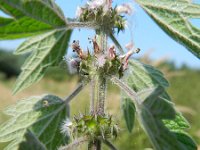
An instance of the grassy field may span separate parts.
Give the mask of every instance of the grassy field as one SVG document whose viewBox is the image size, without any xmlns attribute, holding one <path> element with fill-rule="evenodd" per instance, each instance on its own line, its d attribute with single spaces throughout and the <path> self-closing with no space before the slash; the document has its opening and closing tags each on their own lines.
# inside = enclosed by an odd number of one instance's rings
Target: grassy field
<svg viewBox="0 0 200 150">
<path fill-rule="evenodd" d="M 200 146 L 200 121 L 199 117 L 200 111 L 200 81 L 200 71 L 191 71 L 185 70 L 181 76 L 176 76 L 170 79 L 171 86 L 168 90 L 178 109 L 181 111 L 191 124 L 191 128 L 189 131 Z M 59 82 L 54 80 L 45 78 L 38 83 L 29 88 L 22 92 L 14 96 L 12 95 L 11 90 L 14 83 L 15 79 L 8 80 L 4 81 L 0 81 L 0 99 L 1 103 L 0 108 L 2 110 L 10 104 L 14 103 L 18 100 L 31 96 L 36 95 L 40 95 L 45 93 L 49 93 L 54 94 L 62 98 L 66 96 L 76 87 L 77 83 L 77 79 L 75 78 L 64 80 Z M 133 149 L 142 150 L 146 148 L 152 148 L 147 138 L 140 127 L 139 128 L 138 123 L 136 123 L 133 134 L 127 132 L 124 122 L 122 119 L 122 114 L 120 110 L 120 92 L 118 88 L 113 85 L 108 86 L 109 91 L 107 97 L 108 100 L 106 105 L 107 113 L 112 114 L 119 125 L 121 129 L 119 138 L 114 142 L 120 150 L 131 150 Z M 78 96 L 78 97 L 73 100 L 71 104 L 71 116 L 80 112 L 88 112 L 90 94 L 89 96 L 90 89 L 88 85 Z M 0 122 L 5 121 L 7 117 L 1 113 L 0 116 Z M 85 149 L 83 147 L 79 149 Z"/>
</svg>

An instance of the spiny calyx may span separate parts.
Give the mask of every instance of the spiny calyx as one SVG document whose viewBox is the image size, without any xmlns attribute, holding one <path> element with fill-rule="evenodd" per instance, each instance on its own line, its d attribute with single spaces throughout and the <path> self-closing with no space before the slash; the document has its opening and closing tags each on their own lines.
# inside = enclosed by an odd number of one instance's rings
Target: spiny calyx
<svg viewBox="0 0 200 150">
<path fill-rule="evenodd" d="M 111 115 L 103 115 L 105 116 L 99 115 L 82 115 L 82 114 L 79 116 L 75 116 L 71 124 L 69 126 L 67 123 L 68 130 L 73 137 L 76 138 L 75 136 L 81 137 L 82 136 L 86 136 L 91 140 L 98 139 L 102 139 L 117 138 L 118 133 L 119 129 L 117 125 L 114 121 Z"/>
<path fill-rule="evenodd" d="M 70 65 L 77 70 L 79 74 L 83 79 L 90 80 L 95 76 L 100 76 L 101 78 L 105 78 L 113 75 L 117 75 L 120 79 L 123 76 L 124 72 L 128 67 L 128 63 L 129 59 L 132 55 L 132 54 L 137 53 L 141 50 L 139 49 L 129 50 L 126 54 L 122 55 L 118 55 L 116 52 L 115 46 L 111 46 L 106 50 L 102 50 L 98 44 L 96 40 L 96 36 L 94 39 L 90 39 L 93 44 L 93 50 L 92 54 L 87 48 L 87 52 L 84 52 L 81 47 L 80 48 L 79 41 L 74 40 L 72 44 L 71 45 L 73 52 L 76 52 L 77 56 L 70 60 Z"/>
<path fill-rule="evenodd" d="M 71 46 L 73 50 L 73 52 L 76 52 L 77 56 L 70 60 L 70 63 L 71 67 L 76 68 L 76 69 L 81 77 L 88 80 L 92 79 L 92 77 L 97 76 L 104 78 L 114 75 L 116 75 L 120 78 L 123 76 L 124 72 L 128 67 L 128 61 L 132 54 L 137 53 L 141 50 L 139 49 L 129 50 L 126 54 L 122 55 L 118 55 L 116 52 L 115 46 L 110 46 L 107 50 L 103 50 L 98 44 L 96 40 L 96 36 L 94 39 L 90 39 L 93 44 L 93 52 L 91 53 L 88 48 L 87 52 L 84 52 L 81 47 L 80 48 L 79 41 L 74 40 Z"/>
</svg>

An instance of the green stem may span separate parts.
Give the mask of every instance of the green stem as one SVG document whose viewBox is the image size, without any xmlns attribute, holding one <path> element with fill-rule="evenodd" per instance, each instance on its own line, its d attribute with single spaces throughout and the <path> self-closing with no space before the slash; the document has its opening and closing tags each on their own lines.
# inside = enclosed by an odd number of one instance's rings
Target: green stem
<svg viewBox="0 0 200 150">
<path fill-rule="evenodd" d="M 106 78 L 100 78 L 100 76 L 98 81 L 99 83 L 99 94 L 98 109 L 98 114 L 100 115 L 104 115 L 105 113 L 104 109 L 105 111 L 105 103 L 106 95 L 107 85 Z"/>
<path fill-rule="evenodd" d="M 91 94 L 90 107 L 90 112 L 91 114 L 95 114 L 97 110 L 97 108 L 95 108 L 95 103 L 97 103 L 98 99 L 98 82 L 96 77 L 93 77 L 91 81 L 91 92 L 92 90 Z"/>
<path fill-rule="evenodd" d="M 98 84 L 99 82 L 98 90 L 99 94 L 98 105 L 98 110 L 97 108 L 98 115 L 104 115 L 105 113 L 104 109 L 105 107 L 106 92 L 106 88 L 107 84 L 106 79 L 104 76 L 98 76 Z M 102 54 L 103 56 L 103 54 L 107 54 L 108 47 L 107 44 L 107 34 L 106 36 L 105 32 L 101 31 L 96 31 L 97 37 L 97 41 L 100 46 Z"/>
<path fill-rule="evenodd" d="M 90 112 L 91 114 L 102 115 L 102 117 L 105 113 L 105 107 L 106 91 L 107 81 L 105 77 L 103 76 L 98 76 L 98 75 L 94 77 L 93 78 L 91 81 L 91 90 L 92 92 L 90 106 Z M 96 31 L 97 37 L 97 42 L 100 47 L 101 53 L 102 55 L 107 53 L 107 36 L 104 32 L 100 31 Z M 101 140 L 97 139 L 94 140 L 89 142 L 88 146 L 88 150 L 101 150 Z M 95 108 L 95 102 L 96 104 L 96 111 Z"/>
<path fill-rule="evenodd" d="M 90 141 L 88 145 L 88 150 L 101 150 L 101 141 L 97 139 L 93 141 Z"/>
</svg>

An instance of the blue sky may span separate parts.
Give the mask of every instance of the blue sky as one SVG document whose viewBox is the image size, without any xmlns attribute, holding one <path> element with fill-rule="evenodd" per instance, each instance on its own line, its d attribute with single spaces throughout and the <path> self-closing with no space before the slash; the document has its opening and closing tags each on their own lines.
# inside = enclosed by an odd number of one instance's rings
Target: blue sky
<svg viewBox="0 0 200 150">
<path fill-rule="evenodd" d="M 177 43 L 173 40 L 159 28 L 137 4 L 133 3 L 135 11 L 132 17 L 128 17 L 130 24 L 128 29 L 124 33 L 120 33 L 117 37 L 122 45 L 124 45 L 133 39 L 134 44 L 142 50 L 138 56 L 142 55 L 146 52 L 153 49 L 152 58 L 157 59 L 164 56 L 168 56 L 169 59 L 175 62 L 177 66 L 179 66 L 184 63 L 194 68 L 200 68 L 200 60 L 197 58 L 181 45 Z M 78 5 L 83 5 L 85 2 L 85 0 L 55 0 L 62 9 L 67 17 L 74 17 L 75 12 Z M 81 44 L 85 48 L 90 45 L 87 39 L 89 37 L 94 37 L 94 32 L 90 30 L 85 29 L 80 31 L 77 28 L 73 33 L 71 40 L 79 40 Z M 9 49 L 15 49 L 24 40 L 16 40 L 12 41 L 0 41 L 0 46 Z M 192 23 L 196 26 L 200 28 L 200 20 L 193 20 Z M 114 5 L 117 3 L 123 3 L 128 1 L 123 0 L 114 0 Z M 200 0 L 196 0 L 195 2 L 200 3 Z M 129 1 L 131 3 L 134 1 Z M 1 11 L 0 15 L 2 15 Z"/>
</svg>

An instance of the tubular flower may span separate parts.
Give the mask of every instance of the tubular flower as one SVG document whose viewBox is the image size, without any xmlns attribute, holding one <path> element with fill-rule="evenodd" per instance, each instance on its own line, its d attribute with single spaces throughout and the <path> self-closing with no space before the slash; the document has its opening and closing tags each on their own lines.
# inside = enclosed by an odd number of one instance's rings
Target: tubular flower
<svg viewBox="0 0 200 150">
<path fill-rule="evenodd" d="M 107 76 L 118 75 L 120 79 L 122 77 L 124 72 L 128 67 L 128 63 L 130 58 L 134 53 L 138 53 L 141 49 L 134 49 L 133 51 L 133 45 L 129 44 L 128 47 L 129 51 L 124 55 L 117 55 L 115 47 L 116 46 L 112 45 L 106 50 L 108 51 L 102 51 L 102 50 L 99 46 L 96 40 L 96 37 L 92 38 L 94 39 L 89 39 L 90 41 L 93 45 L 93 51 L 91 54 L 89 48 L 86 53 L 82 50 L 79 44 L 79 41 L 74 40 L 71 46 L 74 52 L 76 52 L 77 56 L 76 58 L 71 59 L 69 65 L 71 65 L 71 68 L 76 69 L 79 75 L 87 80 L 90 80 L 92 76 Z"/>
<path fill-rule="evenodd" d="M 133 9 L 131 5 L 131 4 L 126 3 L 121 5 L 120 5 L 116 7 L 116 10 L 118 14 L 120 14 L 124 13 L 130 15 L 133 13 Z"/>
</svg>

